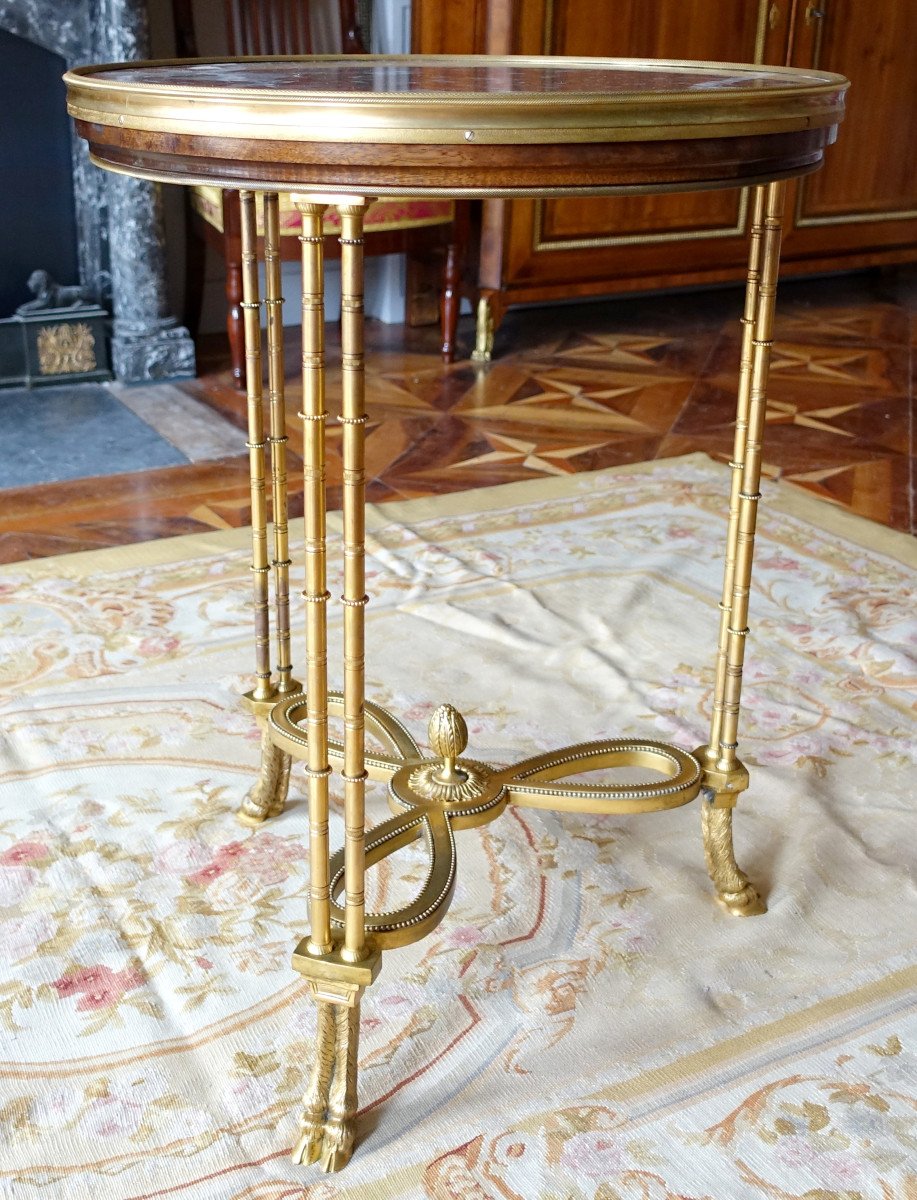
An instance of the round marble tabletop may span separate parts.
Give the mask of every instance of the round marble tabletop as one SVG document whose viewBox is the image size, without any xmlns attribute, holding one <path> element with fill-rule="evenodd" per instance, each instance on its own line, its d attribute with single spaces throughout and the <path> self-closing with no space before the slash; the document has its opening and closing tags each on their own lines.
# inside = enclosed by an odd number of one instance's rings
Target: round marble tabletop
<svg viewBox="0 0 917 1200">
<path fill-rule="evenodd" d="M 730 186 L 802 174 L 818 166 L 842 116 L 847 81 L 836 74 L 779 67 L 652 60 L 499 57 L 347 56 L 111 64 L 68 71 L 68 107 L 99 165 L 154 179 L 280 189 L 334 188 L 382 194 L 514 195 L 685 189 Z"/>
</svg>

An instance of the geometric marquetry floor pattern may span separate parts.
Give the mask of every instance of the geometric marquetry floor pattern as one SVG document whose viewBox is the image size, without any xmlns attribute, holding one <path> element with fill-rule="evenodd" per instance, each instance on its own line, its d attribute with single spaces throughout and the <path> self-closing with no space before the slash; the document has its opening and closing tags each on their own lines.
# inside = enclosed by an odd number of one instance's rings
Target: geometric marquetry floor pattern
<svg viewBox="0 0 917 1200">
<path fill-rule="evenodd" d="M 464 358 L 447 368 L 438 361 L 435 330 L 409 330 L 370 323 L 367 333 L 367 493 L 371 501 L 429 495 L 542 476 L 578 472 L 703 450 L 722 461 L 730 459 L 739 345 L 740 290 L 729 289 L 511 311 L 498 333 L 494 362 L 482 370 Z M 789 479 L 830 501 L 902 530 L 915 532 L 915 338 L 917 334 L 917 272 L 903 270 L 781 284 L 770 381 L 764 468 L 767 475 Z M 250 519 L 246 457 L 237 455 L 212 461 L 0 492 L 0 562 L 247 523 Z M 199 352 L 201 376 L 181 389 L 241 428 L 245 422 L 245 400 L 231 388 L 219 342 Z M 288 330 L 287 343 L 291 480 L 302 466 L 296 331 Z M 340 497 L 340 426 L 329 422 L 329 502 Z M 329 368 L 328 408 L 339 406 L 340 378 Z M 335 326 L 328 327 L 329 361 L 335 358 Z M 461 329 L 466 351 L 474 332 L 465 323 Z M 294 514 L 301 511 L 301 491 L 291 497 Z"/>
</svg>

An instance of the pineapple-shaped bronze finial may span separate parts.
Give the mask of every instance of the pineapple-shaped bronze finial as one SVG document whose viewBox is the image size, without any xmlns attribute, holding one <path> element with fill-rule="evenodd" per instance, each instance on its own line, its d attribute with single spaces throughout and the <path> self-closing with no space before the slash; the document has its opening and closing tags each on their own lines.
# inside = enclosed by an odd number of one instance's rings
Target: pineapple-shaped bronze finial
<svg viewBox="0 0 917 1200">
<path fill-rule="evenodd" d="M 449 704 L 443 704 L 436 709 L 430 719 L 428 727 L 429 740 L 434 753 L 442 758 L 442 767 L 434 777 L 436 782 L 447 785 L 463 783 L 467 778 L 467 773 L 456 766 L 456 759 L 465 751 L 468 741 L 468 733 L 466 724 L 460 712 Z"/>
</svg>

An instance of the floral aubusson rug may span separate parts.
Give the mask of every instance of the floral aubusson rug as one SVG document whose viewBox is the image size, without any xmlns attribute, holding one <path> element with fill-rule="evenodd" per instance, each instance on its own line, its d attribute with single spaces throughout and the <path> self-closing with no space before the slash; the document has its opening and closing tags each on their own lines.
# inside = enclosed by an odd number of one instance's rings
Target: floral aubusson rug
<svg viewBox="0 0 917 1200">
<path fill-rule="evenodd" d="M 16 1200 L 288 1200 L 796 1200 L 909 1200 L 917 1195 L 917 1082 L 915 824 L 916 558 L 911 540 L 770 484 L 761 521 L 740 751 L 753 776 L 736 814 L 738 860 L 768 897 L 768 915 L 736 920 L 717 907 L 704 868 L 697 806 L 625 819 L 510 810 L 491 826 L 458 834 L 459 880 L 450 915 L 427 941 L 389 955 L 362 1008 L 360 1146 L 340 1176 L 290 1165 L 315 1016 L 289 957 L 305 926 L 307 875 L 305 780 L 295 769 L 288 811 L 256 832 L 237 825 L 233 812 L 255 776 L 259 738 L 235 697 L 250 685 L 250 575 L 244 530 L 3 567 L 0 806 L 0 1193 Z M 729 473 L 698 456 L 624 470 L 552 479 L 372 510 L 369 535 L 368 696 L 397 711 L 421 738 L 433 706 L 448 699 L 468 717 L 471 756 L 505 763 L 574 741 L 640 733 L 692 749 L 706 738 Z M 374 875 L 373 906 L 406 896 L 424 875 L 424 851 L 416 845 Z M 373 821 L 388 814 L 379 788 L 369 798 Z M 331 841 L 344 834 L 337 795 Z"/>
</svg>

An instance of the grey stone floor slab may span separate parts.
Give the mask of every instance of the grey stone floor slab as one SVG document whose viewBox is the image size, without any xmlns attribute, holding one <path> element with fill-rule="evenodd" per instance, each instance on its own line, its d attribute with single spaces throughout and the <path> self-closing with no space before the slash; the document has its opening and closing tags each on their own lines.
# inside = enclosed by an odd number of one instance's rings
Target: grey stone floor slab
<svg viewBox="0 0 917 1200">
<path fill-rule="evenodd" d="M 107 387 L 95 384 L 75 384 L 36 389 L 0 389 L 0 489 L 58 481 L 109 475 L 187 463 L 190 459 L 120 402 Z"/>
<path fill-rule="evenodd" d="M 123 404 L 194 462 L 246 454 L 246 434 L 229 422 L 214 409 L 202 403 L 172 383 L 160 383 L 137 386 L 112 382 L 106 386 Z"/>
</svg>

